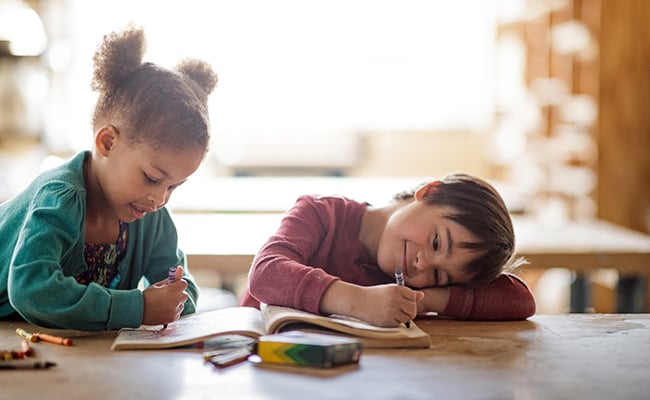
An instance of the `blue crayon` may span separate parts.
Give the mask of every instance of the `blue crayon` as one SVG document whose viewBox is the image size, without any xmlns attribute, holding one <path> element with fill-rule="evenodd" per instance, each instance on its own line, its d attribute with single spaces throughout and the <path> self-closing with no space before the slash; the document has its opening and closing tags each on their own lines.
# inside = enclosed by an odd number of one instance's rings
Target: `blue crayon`
<svg viewBox="0 0 650 400">
<path fill-rule="evenodd" d="M 396 284 L 400 286 L 405 286 L 404 277 L 403 279 L 403 274 L 400 268 L 398 268 L 395 270 L 395 274 Z M 410 321 L 408 321 L 404 323 L 407 328 L 410 328 Z"/>
</svg>

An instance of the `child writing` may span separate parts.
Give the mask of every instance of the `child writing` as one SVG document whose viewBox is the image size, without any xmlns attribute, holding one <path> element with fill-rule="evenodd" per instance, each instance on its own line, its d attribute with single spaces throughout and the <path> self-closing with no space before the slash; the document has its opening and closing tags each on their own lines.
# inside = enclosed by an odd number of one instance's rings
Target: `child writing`
<svg viewBox="0 0 650 400">
<path fill-rule="evenodd" d="M 94 331 L 170 323 L 182 314 L 194 312 L 199 290 L 185 266 L 185 255 L 177 246 L 177 234 L 169 213 L 164 207 L 173 191 L 195 172 L 206 154 L 209 142 L 208 95 L 216 87 L 217 77 L 208 64 L 198 60 L 184 60 L 173 71 L 142 60 L 145 49 L 145 37 L 142 29 L 129 24 L 125 29 L 106 35 L 95 53 L 92 88 L 99 93 L 92 117 L 94 140 L 92 151 L 82 151 L 58 167 L 41 173 L 26 189 L 0 206 L 0 318 L 20 316 L 33 324 L 48 327 Z M 174 284 L 166 285 L 169 267 L 177 267 Z M 145 285 L 143 292 L 137 286 L 143 277 Z"/>
<path fill-rule="evenodd" d="M 435 312 L 446 318 L 481 320 L 509 320 L 524 319 L 535 313 L 535 299 L 523 281 L 508 272 L 524 261 L 513 259 L 514 233 L 509 213 L 502 199 L 493 187 L 483 180 L 464 174 L 452 174 L 439 181 L 431 181 L 414 190 L 397 194 L 390 204 L 378 208 L 343 197 L 301 196 L 284 217 L 278 230 L 263 246 L 254 259 L 240 305 L 259 307 L 259 302 L 290 307 L 315 313 L 348 315 L 380 326 L 395 326 L 425 312 Z M 395 285 L 395 269 L 402 269 L 405 286 Z"/>
</svg>

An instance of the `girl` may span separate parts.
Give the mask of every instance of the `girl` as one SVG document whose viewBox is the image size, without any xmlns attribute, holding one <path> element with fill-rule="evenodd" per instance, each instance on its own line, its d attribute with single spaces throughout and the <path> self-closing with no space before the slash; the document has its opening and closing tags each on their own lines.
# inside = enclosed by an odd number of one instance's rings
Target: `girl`
<svg viewBox="0 0 650 400">
<path fill-rule="evenodd" d="M 164 207 L 173 191 L 195 172 L 207 151 L 209 139 L 207 97 L 216 85 L 217 77 L 208 64 L 197 60 L 185 60 L 173 71 L 142 61 L 145 45 L 144 30 L 131 25 L 122 31 L 105 36 L 94 57 L 92 88 L 100 93 L 93 114 L 94 145 L 92 151 L 82 151 L 60 166 L 42 173 L 22 192 L 0 206 L 0 317 L 19 315 L 31 323 L 48 327 L 96 331 L 169 323 L 177 319 L 181 314 L 194 312 L 199 290 L 185 266 L 185 255 L 177 246 L 177 234 L 169 213 Z M 169 267 L 177 267 L 176 283 L 165 285 Z M 143 277 L 146 288 L 142 291 L 136 287 Z"/>
<path fill-rule="evenodd" d="M 241 305 L 259 307 L 260 302 L 300 309 L 315 313 L 348 315 L 381 326 L 395 326 L 422 313 L 435 312 L 444 317 L 460 319 L 489 320 L 525 319 L 535 312 L 535 299 L 523 281 L 504 271 L 513 269 L 524 261 L 512 259 L 514 248 L 514 234 L 511 220 L 504 202 L 491 185 L 477 178 L 462 174 L 454 174 L 440 181 L 427 182 L 416 190 L 398 194 L 389 205 L 377 208 L 342 197 L 302 196 L 284 218 L 276 234 L 272 236 L 257 254 L 250 271 L 248 285 L 242 296 Z M 402 270 L 406 286 L 396 286 L 394 275 L 397 268 Z"/>
</svg>

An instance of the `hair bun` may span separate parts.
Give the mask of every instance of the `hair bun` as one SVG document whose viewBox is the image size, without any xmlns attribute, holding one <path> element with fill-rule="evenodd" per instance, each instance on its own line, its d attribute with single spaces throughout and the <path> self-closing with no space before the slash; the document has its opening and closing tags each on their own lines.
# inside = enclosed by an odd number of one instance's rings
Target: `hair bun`
<svg viewBox="0 0 650 400">
<path fill-rule="evenodd" d="M 176 70 L 180 73 L 186 76 L 196 83 L 206 94 L 210 94 L 213 91 L 217 84 L 218 79 L 216 74 L 208 63 L 204 61 L 195 59 L 184 59 L 176 66 Z"/>
<path fill-rule="evenodd" d="M 91 84 L 92 90 L 103 91 L 109 91 L 117 87 L 120 82 L 142 64 L 143 59 L 146 48 L 146 42 L 143 28 L 130 23 L 122 30 L 105 35 L 93 58 L 94 66 L 93 78 Z"/>
</svg>

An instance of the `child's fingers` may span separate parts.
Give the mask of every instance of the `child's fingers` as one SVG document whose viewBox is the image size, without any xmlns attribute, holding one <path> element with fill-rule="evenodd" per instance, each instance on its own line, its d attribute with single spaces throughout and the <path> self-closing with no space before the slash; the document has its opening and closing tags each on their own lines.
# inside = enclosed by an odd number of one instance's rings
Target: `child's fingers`
<svg viewBox="0 0 650 400">
<path fill-rule="evenodd" d="M 403 286 L 399 286 L 400 293 L 403 298 L 410 301 L 419 301 L 423 299 L 425 295 L 424 292 L 416 290 Z"/>
<path fill-rule="evenodd" d="M 182 266 L 178 266 L 176 267 L 175 276 L 175 280 L 179 280 L 182 279 L 183 275 L 183 268 Z"/>
</svg>

